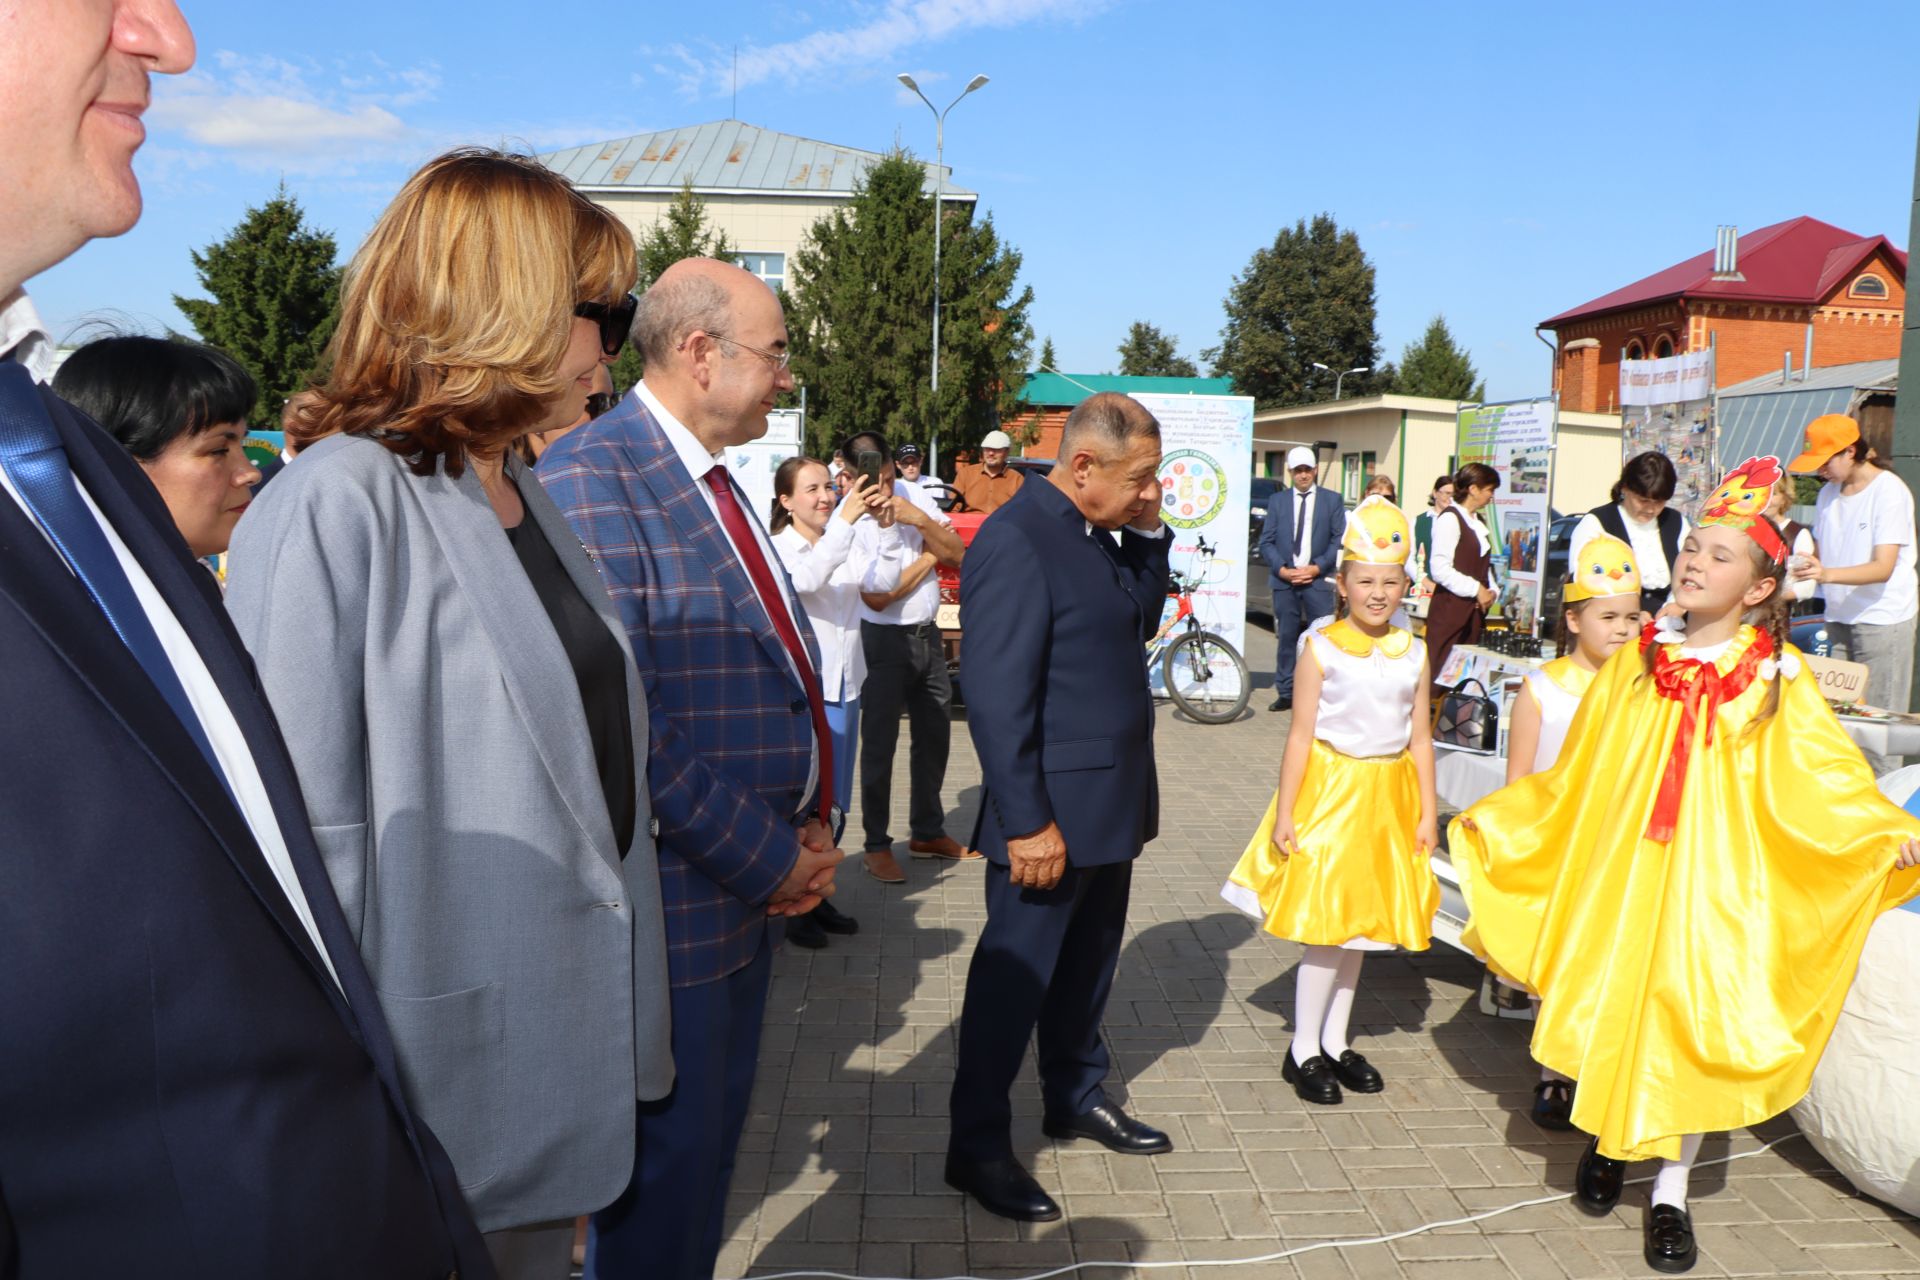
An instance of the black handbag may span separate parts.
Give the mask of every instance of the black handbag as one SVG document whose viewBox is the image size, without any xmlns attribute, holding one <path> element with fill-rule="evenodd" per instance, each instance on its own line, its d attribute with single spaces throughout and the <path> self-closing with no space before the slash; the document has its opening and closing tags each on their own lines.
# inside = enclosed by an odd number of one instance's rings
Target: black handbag
<svg viewBox="0 0 1920 1280">
<path fill-rule="evenodd" d="M 1442 696 L 1432 735 L 1434 742 L 1472 750 L 1493 751 L 1497 746 L 1498 720 L 1497 706 L 1482 682 L 1469 677 Z M 1477 695 L 1468 691 L 1470 685 L 1481 690 Z"/>
</svg>

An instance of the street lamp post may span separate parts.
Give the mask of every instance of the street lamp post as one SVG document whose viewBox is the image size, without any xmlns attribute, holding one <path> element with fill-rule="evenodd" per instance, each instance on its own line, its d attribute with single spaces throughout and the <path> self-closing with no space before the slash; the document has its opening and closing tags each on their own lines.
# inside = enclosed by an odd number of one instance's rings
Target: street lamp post
<svg viewBox="0 0 1920 1280">
<path fill-rule="evenodd" d="M 1346 375 L 1370 372 L 1371 366 L 1366 366 L 1346 370 L 1336 376 L 1336 393 L 1335 400 L 1338 401 L 1341 397 L 1341 383 Z M 1323 369 L 1327 366 L 1321 365 L 1319 367 Z"/>
<path fill-rule="evenodd" d="M 931 408 L 928 438 L 928 473 L 937 478 L 937 400 L 939 381 L 940 325 L 940 266 L 944 195 L 943 174 L 944 118 L 965 97 L 989 83 L 989 77 L 983 74 L 975 75 L 945 110 L 936 109 L 909 73 L 899 73 L 897 79 L 924 102 L 936 118 L 936 192 L 934 226 L 934 237 Z"/>
</svg>

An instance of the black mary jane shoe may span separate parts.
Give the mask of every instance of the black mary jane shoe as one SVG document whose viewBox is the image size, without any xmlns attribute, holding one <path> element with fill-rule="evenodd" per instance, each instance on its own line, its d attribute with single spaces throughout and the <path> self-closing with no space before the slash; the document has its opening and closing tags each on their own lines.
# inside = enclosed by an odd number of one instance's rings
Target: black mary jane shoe
<svg viewBox="0 0 1920 1280">
<path fill-rule="evenodd" d="M 1289 1051 L 1283 1060 L 1282 1079 L 1293 1087 L 1298 1097 L 1304 1101 L 1318 1105 L 1339 1105 L 1343 1100 L 1342 1090 L 1332 1065 L 1324 1055 L 1316 1054 L 1304 1064 L 1297 1064 Z"/>
<path fill-rule="evenodd" d="M 971 1197 L 990 1213 L 1015 1221 L 1038 1222 L 1054 1221 L 1062 1217 L 1059 1206 L 1019 1162 L 1010 1158 L 985 1161 L 972 1161 L 949 1155 L 946 1161 L 944 1173 L 947 1184 Z"/>
<path fill-rule="evenodd" d="M 1116 1153 L 1152 1155 L 1172 1151 L 1172 1143 L 1167 1134 L 1132 1118 L 1116 1105 L 1104 1102 L 1077 1116 L 1043 1118 L 1043 1131 L 1049 1138 L 1060 1139 L 1086 1138 L 1100 1143 Z"/>
<path fill-rule="evenodd" d="M 1569 1131 L 1574 1127 L 1571 1120 L 1574 1088 L 1573 1082 L 1562 1080 L 1543 1080 L 1534 1087 L 1535 1098 L 1531 1112 L 1532 1120 L 1542 1129 L 1553 1131 Z"/>
<path fill-rule="evenodd" d="M 1592 1216 L 1606 1216 L 1617 1206 L 1624 1182 L 1625 1162 L 1600 1155 L 1597 1149 L 1597 1138 L 1592 1138 L 1581 1157 L 1576 1170 L 1575 1205 Z"/>
<path fill-rule="evenodd" d="M 1690 1271 L 1698 1260 L 1698 1249 L 1689 1210 L 1671 1205 L 1655 1204 L 1649 1207 L 1644 1229 L 1644 1257 L 1648 1265 L 1656 1271 L 1676 1274 Z"/>
<path fill-rule="evenodd" d="M 839 910 L 828 901 L 824 900 L 807 915 L 829 933 L 849 936 L 859 933 L 859 924 L 855 918 Z"/>
<path fill-rule="evenodd" d="M 786 926 L 786 941 L 795 946 L 811 950 L 824 949 L 828 944 L 828 937 L 820 923 L 813 918 L 813 912 L 789 917 Z"/>
<path fill-rule="evenodd" d="M 1336 1077 L 1345 1090 L 1362 1094 L 1382 1093 L 1385 1083 L 1378 1070 L 1372 1066 L 1364 1056 L 1353 1050 L 1349 1049 L 1342 1052 L 1333 1062 L 1333 1070 Z"/>
</svg>

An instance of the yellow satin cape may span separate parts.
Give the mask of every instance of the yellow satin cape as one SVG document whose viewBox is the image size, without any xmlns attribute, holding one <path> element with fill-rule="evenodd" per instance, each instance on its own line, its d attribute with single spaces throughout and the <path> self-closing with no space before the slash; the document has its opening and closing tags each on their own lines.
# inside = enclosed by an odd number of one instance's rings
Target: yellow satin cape
<svg viewBox="0 0 1920 1280">
<path fill-rule="evenodd" d="M 1557 763 L 1486 798 L 1451 823 L 1449 846 L 1472 916 L 1465 940 L 1500 972 L 1541 994 L 1531 1051 L 1540 1063 L 1579 1081 L 1572 1118 L 1613 1159 L 1677 1158 L 1681 1136 L 1753 1125 L 1786 1110 L 1802 1097 L 1832 1030 L 1875 916 L 1920 891 L 1920 869 L 1892 871 L 1900 842 L 1920 835 L 1920 822 L 1880 796 L 1870 770 L 1804 669 L 1783 683 L 1778 714 L 1746 733 L 1771 683 L 1760 679 L 1721 706 L 1710 746 L 1700 724 L 1671 842 L 1643 838 L 1682 715 L 1682 705 L 1656 693 L 1634 642 L 1610 659 L 1580 705 Z M 1728 671 L 1754 637 L 1747 627 L 1717 664 Z"/>
<path fill-rule="evenodd" d="M 1297 851 L 1282 859 L 1270 843 L 1277 812 L 1277 792 L 1228 880 L 1244 892 L 1231 895 L 1236 901 L 1257 898 L 1267 932 L 1308 945 L 1338 945 L 1359 939 L 1416 951 L 1427 950 L 1439 894 L 1430 859 L 1415 843 L 1421 810 L 1418 776 L 1410 754 L 1364 759 L 1347 756 L 1315 739 L 1294 808 Z"/>
</svg>

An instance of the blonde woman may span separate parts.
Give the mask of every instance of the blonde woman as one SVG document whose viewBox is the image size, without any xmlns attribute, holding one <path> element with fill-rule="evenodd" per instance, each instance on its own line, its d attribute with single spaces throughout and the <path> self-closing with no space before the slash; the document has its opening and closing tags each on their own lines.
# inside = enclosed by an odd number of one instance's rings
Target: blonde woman
<svg viewBox="0 0 1920 1280">
<path fill-rule="evenodd" d="M 349 267 L 325 378 L 296 412 L 300 460 L 257 500 L 235 541 L 228 603 L 287 736 L 321 854 L 382 999 L 412 1102 L 443 1141 L 503 1276 L 565 1277 L 575 1216 L 604 1207 L 625 1188 L 633 1159 L 636 1100 L 665 1096 L 672 1082 L 663 922 L 645 776 L 647 715 L 626 639 L 593 565 L 548 496 L 508 448 L 517 438 L 577 420 L 597 366 L 617 353 L 632 309 L 635 251 L 629 232 L 533 159 L 465 149 L 432 161 L 404 186 Z"/>
</svg>

